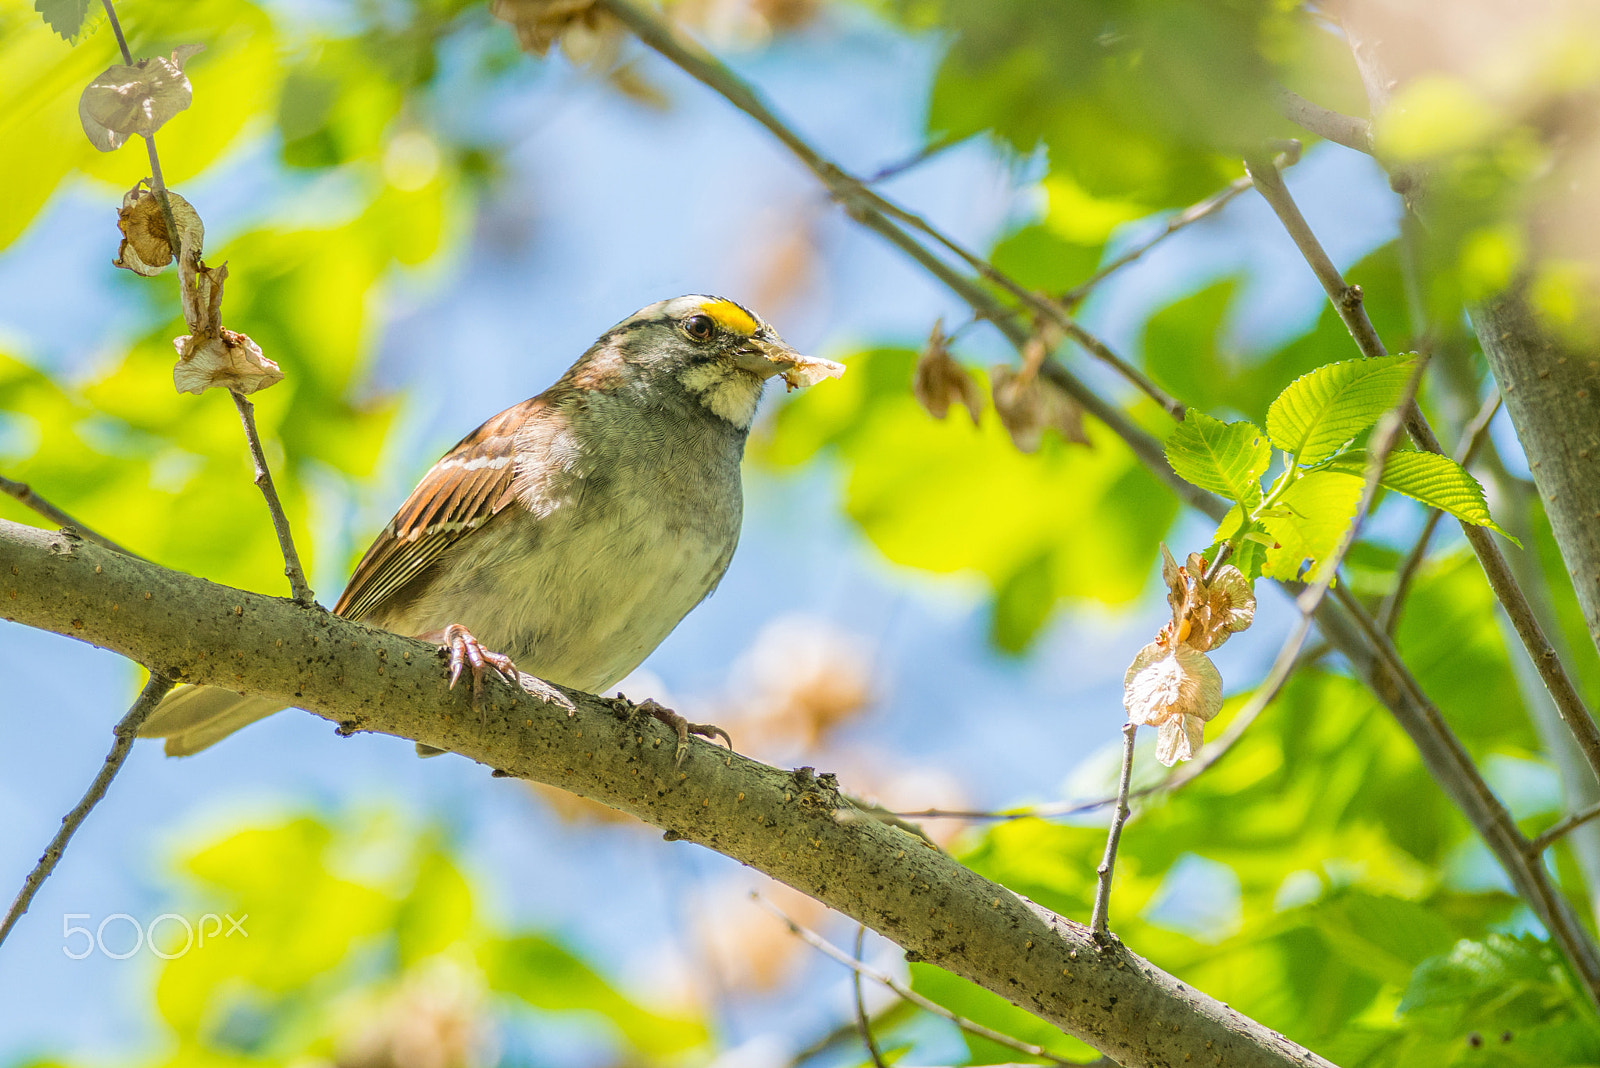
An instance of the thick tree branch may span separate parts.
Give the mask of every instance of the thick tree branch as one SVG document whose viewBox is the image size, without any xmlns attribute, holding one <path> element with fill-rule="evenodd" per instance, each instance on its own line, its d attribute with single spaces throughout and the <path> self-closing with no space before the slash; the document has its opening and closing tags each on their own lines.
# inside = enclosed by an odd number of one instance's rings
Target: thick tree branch
<svg viewBox="0 0 1600 1068">
<path fill-rule="evenodd" d="M 1540 324 L 1522 292 L 1514 289 L 1471 310 L 1471 319 L 1529 463 L 1530 470 L 1581 607 L 1592 642 L 1600 650 L 1600 362 L 1594 351 L 1570 346 Z"/>
<path fill-rule="evenodd" d="M 295 704 L 339 724 L 342 732 L 370 731 L 403 737 L 461 754 L 505 774 L 551 784 L 603 802 L 760 870 L 858 920 L 904 947 L 911 958 L 935 963 L 998 993 L 1128 1065 L 1222 1062 L 1239 1068 L 1326 1065 L 1326 1061 L 1175 979 L 1119 945 L 1099 947 L 1083 925 L 1064 919 L 979 876 L 914 836 L 859 812 L 843 797 L 831 775 L 781 771 L 696 740 L 681 768 L 674 766 L 674 740 L 667 728 L 623 702 L 567 690 L 574 712 L 501 683 L 487 687 L 480 715 L 464 690 L 451 691 L 438 649 L 292 602 L 239 591 L 109 552 L 72 536 L 0 521 L 0 610 L 6 618 L 108 648 L 183 681 L 225 686 Z"/>
</svg>

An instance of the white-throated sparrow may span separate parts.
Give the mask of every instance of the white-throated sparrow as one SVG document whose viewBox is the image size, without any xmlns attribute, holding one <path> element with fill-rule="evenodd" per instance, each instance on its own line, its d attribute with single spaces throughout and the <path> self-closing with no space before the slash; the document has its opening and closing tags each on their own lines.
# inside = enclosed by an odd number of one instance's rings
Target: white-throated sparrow
<svg viewBox="0 0 1600 1068">
<path fill-rule="evenodd" d="M 512 664 L 538 677 L 592 693 L 616 684 L 645 658 L 722 578 L 738 542 L 742 513 L 740 459 L 766 378 L 781 374 L 792 387 L 843 373 L 842 365 L 797 354 L 758 316 L 724 298 L 690 295 L 652 304 L 608 330 L 550 389 L 487 420 L 432 466 L 360 561 L 333 611 L 342 616 L 441 644 L 449 650 L 452 685 L 465 666 L 478 690 L 486 667 L 514 676 Z M 214 687 L 183 687 L 168 696 L 141 727 L 141 737 L 165 737 L 167 755 L 191 755 L 280 707 L 271 700 Z"/>
</svg>

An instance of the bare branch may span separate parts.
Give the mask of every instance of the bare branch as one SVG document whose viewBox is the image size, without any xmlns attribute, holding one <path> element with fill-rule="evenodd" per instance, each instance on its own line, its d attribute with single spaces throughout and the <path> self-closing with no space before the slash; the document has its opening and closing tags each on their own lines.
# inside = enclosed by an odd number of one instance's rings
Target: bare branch
<svg viewBox="0 0 1600 1068">
<path fill-rule="evenodd" d="M 122 28 L 116 14 L 111 0 L 102 0 L 102 4 L 113 30 L 116 42 L 123 57 L 124 63 L 129 66 L 133 65 L 133 59 Z"/>
<path fill-rule="evenodd" d="M 865 1005 L 861 980 L 862 974 L 860 968 L 852 968 L 853 993 L 856 1024 L 861 1039 L 875 1068 L 888 1068 L 872 1031 Z M 862 962 L 863 947 L 866 930 L 865 925 L 858 925 L 854 946 L 853 958 L 857 964 Z"/>
<path fill-rule="evenodd" d="M 1552 824 L 1549 829 L 1528 843 L 1528 853 L 1533 854 L 1540 854 L 1553 845 L 1569 831 L 1579 827 L 1600 815 L 1600 803 L 1594 803 L 1581 812 L 1575 812 L 1567 817 Z"/>
<path fill-rule="evenodd" d="M 1108 832 L 1104 856 L 1097 870 L 1097 880 L 1090 927 L 1092 935 L 1102 942 L 1108 938 L 1108 915 L 1110 890 L 1116 854 L 1122 830 L 1130 814 L 1128 801 L 1137 724 L 1129 721 L 1122 728 L 1124 742 L 1117 800 Z"/>
<path fill-rule="evenodd" d="M 107 537 L 99 533 L 36 493 L 29 484 L 0 476 L 0 491 L 10 496 L 36 513 L 62 528 L 71 528 L 85 538 L 113 551 L 135 557 L 139 556 Z"/>
<path fill-rule="evenodd" d="M 314 594 L 308 585 L 295 548 L 291 530 L 274 485 L 255 423 L 252 402 L 239 392 L 229 390 L 239 413 L 254 466 L 254 481 L 265 498 L 285 563 L 284 573 L 290 582 L 293 600 L 303 605 L 315 605 Z"/>
<path fill-rule="evenodd" d="M 1320 620 L 1325 633 L 1347 650 L 1340 631 L 1352 625 L 1362 634 L 1371 653 L 1354 662 L 1417 746 L 1434 777 L 1466 815 L 1506 871 L 1517 891 L 1540 919 L 1575 970 L 1590 1002 L 1600 1007 L 1600 953 L 1542 864 L 1528 856 L 1529 842 L 1471 760 L 1469 754 L 1405 666 L 1393 644 L 1343 585 L 1331 591 L 1341 613 L 1324 612 Z"/>
<path fill-rule="evenodd" d="M 1091 353 L 1105 361 L 1177 419 L 1182 419 L 1183 406 L 1078 324 L 1058 302 L 1029 291 L 923 219 L 877 193 L 821 153 L 779 118 L 750 86 L 707 51 L 685 37 L 660 16 L 630 0 L 599 0 L 600 4 L 636 34 L 642 42 L 715 91 L 768 130 L 806 165 L 853 218 L 892 241 L 932 272 L 1005 332 L 1009 340 L 1020 347 L 1028 332 L 1013 321 L 1014 313 L 940 260 L 896 223 L 924 234 L 1038 314 L 1045 316 Z M 1068 390 L 1096 417 L 1104 417 L 1073 389 Z M 1088 391 L 1074 382 L 1077 390 Z"/>
<path fill-rule="evenodd" d="M 830 943 L 819 934 L 800 924 L 758 893 L 752 893 L 752 897 L 764 908 L 783 922 L 793 934 L 853 971 L 857 978 L 864 976 L 888 988 L 907 1002 L 953 1023 L 962 1030 L 1013 1050 L 1063 1066 L 1074 1066 L 1075 1062 L 1059 1057 L 1038 1046 L 1023 1042 L 960 1016 L 919 994 L 893 977 L 870 967 Z"/>
<path fill-rule="evenodd" d="M 114 743 L 97 775 L 80 801 L 62 820 L 62 825 L 25 881 L 0 925 L 0 945 L 26 912 L 39 889 L 56 867 L 68 843 L 93 809 L 105 795 L 112 781 L 123 765 L 135 739 L 139 728 L 152 710 L 174 685 L 172 679 L 153 673 L 125 716 L 114 726 Z"/>
<path fill-rule="evenodd" d="M 1367 155 L 1373 154 L 1370 122 L 1364 119 L 1343 114 L 1314 103 L 1290 90 L 1280 87 L 1277 91 L 1278 109 L 1283 116 L 1310 133 Z"/>
<path fill-rule="evenodd" d="M 1462 520 L 1463 533 L 1473 549 L 1493 591 L 1516 630 L 1564 722 L 1573 735 L 1595 775 L 1600 778 L 1600 730 L 1539 623 L 1526 597 L 1489 530 Z M 1256 157 L 1245 162 L 1258 190 L 1273 208 L 1328 295 L 1363 355 L 1370 358 L 1388 354 L 1363 307 L 1360 287 L 1347 284 L 1310 229 L 1271 161 Z M 1406 414 L 1406 427 L 1419 447 L 1438 454 L 1442 449 L 1418 406 L 1414 402 Z"/>
<path fill-rule="evenodd" d="M 1062 294 L 1059 300 L 1067 309 L 1074 309 L 1097 286 L 1112 274 L 1134 262 L 1155 247 L 1179 231 L 1217 212 L 1253 186 L 1251 179 L 1247 175 L 1234 180 L 1221 190 L 1169 217 L 1164 227 L 1152 236 L 1140 242 L 1100 268 L 1090 276 Z M 1298 147 L 1294 152 L 1281 155 L 1277 161 L 1279 168 L 1287 168 L 1299 161 Z"/>
<path fill-rule="evenodd" d="M 1596 803 L 1580 811 L 1564 818 L 1530 841 L 1527 848 L 1531 856 L 1540 854 L 1561 838 L 1576 828 L 1600 816 L 1600 803 Z"/>
<path fill-rule="evenodd" d="M 877 184 L 889 180 L 917 167 L 948 150 L 970 139 L 972 134 L 958 136 L 948 135 L 937 138 L 903 159 L 885 166 L 863 180 L 868 184 Z"/>
</svg>

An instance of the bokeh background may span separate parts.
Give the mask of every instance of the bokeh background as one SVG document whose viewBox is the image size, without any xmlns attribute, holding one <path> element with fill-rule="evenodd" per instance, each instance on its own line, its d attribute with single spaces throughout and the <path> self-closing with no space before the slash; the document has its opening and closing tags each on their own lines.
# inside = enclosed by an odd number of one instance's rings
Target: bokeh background
<svg viewBox="0 0 1600 1068">
<path fill-rule="evenodd" d="M 1212 535 L 1092 425 L 1090 450 L 1049 437 L 1037 456 L 1018 453 L 994 419 L 931 421 L 908 395 L 914 356 L 936 319 L 955 330 L 971 315 L 952 295 L 842 214 L 773 139 L 706 89 L 621 37 L 602 35 L 536 60 L 476 3 L 309 0 L 120 4 L 137 52 L 206 40 L 190 67 L 196 103 L 157 137 L 168 179 L 205 217 L 208 260 L 230 264 L 224 320 L 252 335 L 289 375 L 257 403 L 315 589 L 331 605 L 354 558 L 440 451 L 488 415 L 547 386 L 603 329 L 649 301 L 684 292 L 724 293 L 757 309 L 799 348 L 852 365 L 844 380 L 767 401 L 747 460 L 744 539 L 724 583 L 620 689 L 728 727 L 742 751 L 777 764 L 811 763 L 895 810 L 988 808 L 1100 798 L 1115 769 L 1123 667 L 1166 617 L 1155 542 L 1199 550 Z M 455 756 L 423 762 L 392 738 L 338 738 L 324 721 L 289 711 L 182 762 L 144 742 L 0 954 L 0 1064 L 626 1065 L 860 1063 L 852 1035 L 848 973 L 803 946 L 749 898 L 753 889 L 845 945 L 855 927 L 735 864 L 566 796 L 499 779 Z M 1416 1040 L 1394 1014 L 1413 967 L 1467 935 L 1538 933 L 1361 689 L 1327 662 L 1289 690 L 1225 779 L 1132 825 L 1118 902 L 1130 944 L 1307 1042 L 1360 1032 L 1373 1050 Z M 76 88 L 113 59 L 103 18 L 74 47 L 49 32 L 24 0 L 2 0 L 0 26 L 0 139 L 10 146 L 0 221 L 0 468 L 155 561 L 274 593 L 281 565 L 226 396 L 172 393 L 175 282 L 115 271 L 115 204 L 147 168 L 136 147 L 100 157 L 75 128 Z M 683 0 L 669 9 L 837 161 L 867 176 L 943 145 L 880 188 L 1035 286 L 1064 289 L 1242 171 L 1236 161 L 1153 128 L 1111 130 L 1096 87 L 972 81 L 972 65 L 1001 67 L 1027 5 L 1003 4 L 992 39 L 962 53 L 988 16 L 951 4 L 934 20 L 902 8 L 797 0 Z M 1080 310 L 1084 323 L 1195 405 L 1252 415 L 1300 371 L 1353 354 L 1308 271 L 1260 198 L 1248 193 L 1099 285 Z M 0 885 L 19 882 L 97 767 L 140 676 L 115 655 L 0 623 Z M 1472 714 L 1470 740 L 1521 817 L 1553 819 L 1560 787 L 1521 715 L 1529 690 L 1449 533 L 1402 639 L 1447 708 Z M 1369 157 L 1314 143 L 1289 182 L 1336 261 L 1354 269 L 1394 346 L 1421 329 L 1407 321 L 1395 242 L 1401 205 Z M 1094 812 L 1064 823 L 929 821 L 930 832 L 989 872 L 1078 917 L 1100 832 Z M 149 952 L 70 959 L 62 924 L 249 911 L 249 941 L 220 942 L 166 964 Z M 1014 1058 L 867 991 L 890 1047 L 924 1065 Z M 1293 614 L 1266 585 L 1257 626 L 1217 656 L 1231 693 L 1258 682 Z M 1399 501 L 1379 511 L 1351 575 L 1371 594 L 1420 525 L 1421 512 Z M 918 968 L 913 978 L 933 996 L 1078 1057 L 1089 1052 L 949 978 Z M 978 370 L 1015 359 L 990 326 L 961 328 L 955 354 Z M 1429 389 L 1429 406 L 1464 419 L 1483 372 L 1462 352 L 1463 397 Z M 1312 48 L 1295 66 L 1312 85 L 1347 89 Z M 1495 425 L 1502 474 L 1526 476 L 1513 435 Z M 1085 364 L 1081 373 L 1157 425 L 1118 381 Z M 1227 813 L 1271 811 L 1270 825 L 1229 833 Z M 871 936 L 866 958 L 903 974 L 896 950 Z M 1571 1005 L 1542 1022 L 1594 1037 Z M 1090 119 L 1039 118 L 1022 105 L 1040 101 Z M 1375 956 L 1372 923 L 1406 942 Z M 121 920 L 104 931 L 117 951 L 133 939 Z M 6 499 L 0 516 L 37 522 Z"/>
</svg>

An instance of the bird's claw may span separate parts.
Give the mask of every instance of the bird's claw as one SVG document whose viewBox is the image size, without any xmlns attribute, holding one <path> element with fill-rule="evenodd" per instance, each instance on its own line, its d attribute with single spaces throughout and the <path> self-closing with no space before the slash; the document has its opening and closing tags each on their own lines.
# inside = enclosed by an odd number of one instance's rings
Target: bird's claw
<svg viewBox="0 0 1600 1068">
<path fill-rule="evenodd" d="M 677 736 L 675 765 L 680 767 L 688 748 L 688 741 L 691 734 L 713 739 L 720 737 L 729 749 L 733 749 L 731 738 L 726 731 L 715 725 L 691 723 L 674 711 L 650 698 L 638 705 L 638 709 L 668 726 Z"/>
<path fill-rule="evenodd" d="M 518 669 L 510 657 L 487 649 L 464 627 L 458 624 L 451 624 L 444 629 L 442 643 L 449 655 L 450 671 L 450 689 L 454 688 L 464 669 L 470 671 L 473 687 L 473 707 L 478 708 L 481 700 L 484 676 L 488 670 L 492 670 L 503 679 L 516 685 L 519 677 Z"/>
</svg>

